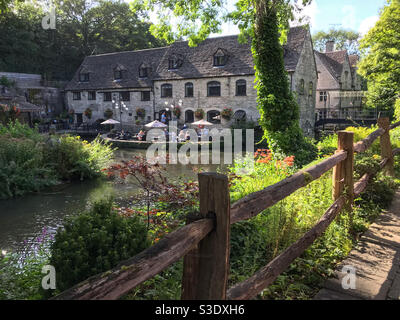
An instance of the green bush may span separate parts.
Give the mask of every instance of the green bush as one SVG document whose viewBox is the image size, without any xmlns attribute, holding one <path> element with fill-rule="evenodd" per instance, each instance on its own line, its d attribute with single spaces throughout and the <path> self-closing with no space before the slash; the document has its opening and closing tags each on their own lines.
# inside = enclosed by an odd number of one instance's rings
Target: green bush
<svg viewBox="0 0 400 320">
<path fill-rule="evenodd" d="M 47 146 L 45 153 L 46 162 L 49 163 L 61 179 L 66 180 L 74 180 L 79 179 L 81 180 L 93 178 L 102 174 L 101 170 L 106 168 L 110 163 L 113 157 L 113 150 L 109 143 L 103 141 L 98 137 L 90 143 L 81 139 L 79 136 L 71 136 L 65 135 L 51 141 Z"/>
<path fill-rule="evenodd" d="M 134 256 L 148 247 L 149 243 L 147 236 L 147 230 L 145 224 L 141 222 L 138 217 L 131 217 L 127 218 L 119 215 L 113 210 L 113 205 L 112 200 L 104 200 L 94 204 L 90 211 L 81 214 L 73 217 L 65 223 L 64 228 L 59 230 L 56 235 L 55 241 L 51 247 L 51 255 L 50 264 L 54 266 L 57 272 L 57 289 L 62 291 L 96 274 L 107 271 L 114 267 L 120 262 Z"/>
</svg>

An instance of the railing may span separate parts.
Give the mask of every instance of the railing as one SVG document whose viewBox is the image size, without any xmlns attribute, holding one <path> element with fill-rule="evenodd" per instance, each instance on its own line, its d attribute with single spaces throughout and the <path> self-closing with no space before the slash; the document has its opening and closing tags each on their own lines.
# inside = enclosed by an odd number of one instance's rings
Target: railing
<svg viewBox="0 0 400 320">
<path fill-rule="evenodd" d="M 379 136 L 383 161 L 379 165 L 393 175 L 394 155 L 400 153 L 400 149 L 392 150 L 389 131 L 399 126 L 400 122 L 390 125 L 389 118 L 381 118 L 378 122 L 380 128 L 355 145 L 353 132 L 342 131 L 338 132 L 338 149 L 336 154 L 317 164 L 260 191 L 249 195 L 230 206 L 228 180 L 226 176 L 214 173 L 199 173 L 200 209 L 199 215 L 188 217 L 187 225 L 169 234 L 156 244 L 135 257 L 121 263 L 110 271 L 92 277 L 55 297 L 54 299 L 117 299 L 145 281 L 151 278 L 184 257 L 184 266 L 181 298 L 186 300 L 223 299 L 237 300 L 253 298 L 272 283 L 297 258 L 323 233 L 342 210 L 346 209 L 350 212 L 354 198 L 358 197 L 367 187 L 371 174 L 364 175 L 358 182 L 354 183 L 353 178 L 354 154 L 366 151 Z M 334 202 L 315 226 L 301 238 L 248 279 L 228 289 L 230 237 L 230 225 L 253 217 L 320 177 L 333 168 L 333 194 Z"/>
</svg>

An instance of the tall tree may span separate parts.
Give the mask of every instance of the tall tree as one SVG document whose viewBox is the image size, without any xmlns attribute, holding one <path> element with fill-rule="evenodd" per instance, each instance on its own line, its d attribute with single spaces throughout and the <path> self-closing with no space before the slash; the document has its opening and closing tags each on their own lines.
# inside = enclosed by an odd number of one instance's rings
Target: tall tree
<svg viewBox="0 0 400 320">
<path fill-rule="evenodd" d="M 12 9 L 0 15 L 0 71 L 39 73 L 50 79 L 70 80 L 72 76 L 86 55 L 151 48 L 164 45 L 163 41 L 155 38 L 149 31 L 151 24 L 141 21 L 140 16 L 130 8 L 129 4 L 121 0 L 106 1 L 102 0 L 55 0 L 56 16 L 56 29 L 43 30 L 42 25 L 42 20 L 47 13 L 42 1 L 34 0 L 24 3 L 15 1 L 11 4 Z"/>
<path fill-rule="evenodd" d="M 294 11 L 301 11 L 301 7 L 309 4 L 311 0 L 292 1 L 288 0 L 238 0 L 235 5 L 235 10 L 230 12 L 226 9 L 224 0 L 211 0 L 207 1 L 191 0 L 148 0 L 146 9 L 158 11 L 159 23 L 150 27 L 153 34 L 169 42 L 181 37 L 188 38 L 190 45 L 195 45 L 205 39 L 212 33 L 220 32 L 222 22 L 230 20 L 237 24 L 240 30 L 240 41 L 247 41 L 251 38 L 253 55 L 256 72 L 256 81 L 258 108 L 261 116 L 260 123 L 264 129 L 265 137 L 274 153 L 285 155 L 295 155 L 298 163 L 305 163 L 312 159 L 314 154 L 314 149 L 305 139 L 299 126 L 299 108 L 289 88 L 288 79 L 284 65 L 282 44 L 289 27 L 289 21 L 294 19 Z"/>
<path fill-rule="evenodd" d="M 400 26 L 400 0 L 389 0 L 387 5 L 380 11 L 380 19 L 376 24 L 361 41 L 362 59 L 359 66 L 359 72 L 368 80 L 368 105 L 372 107 L 377 107 L 381 110 L 388 110 L 392 113 L 396 99 L 400 99 L 400 38 L 399 34 Z"/>
<path fill-rule="evenodd" d="M 334 41 L 336 50 L 347 50 L 349 54 L 355 54 L 359 55 L 360 51 L 359 50 L 359 40 L 361 36 L 360 33 L 351 30 L 339 29 L 335 29 L 331 28 L 328 32 L 320 31 L 313 35 L 313 40 L 315 48 L 320 51 L 324 53 L 326 42 L 330 41 Z"/>
</svg>

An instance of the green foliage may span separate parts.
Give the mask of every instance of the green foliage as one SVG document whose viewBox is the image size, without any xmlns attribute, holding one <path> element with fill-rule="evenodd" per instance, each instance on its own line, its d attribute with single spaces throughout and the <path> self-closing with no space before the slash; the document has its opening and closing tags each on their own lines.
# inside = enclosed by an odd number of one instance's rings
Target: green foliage
<svg viewBox="0 0 400 320">
<path fill-rule="evenodd" d="M 113 157 L 113 150 L 110 144 L 104 141 L 99 137 L 90 143 L 80 138 L 79 136 L 71 136 L 65 135 L 51 141 L 51 143 L 47 145 L 45 152 L 46 161 L 51 166 L 61 179 L 66 180 L 72 180 L 81 179 L 79 180 L 90 179 L 99 176 L 102 174 L 101 170 L 106 168 L 110 163 Z"/>
<path fill-rule="evenodd" d="M 361 48 L 363 56 L 359 66 L 359 71 L 368 81 L 368 106 L 377 107 L 381 110 L 388 110 L 392 112 L 396 101 L 400 95 L 400 40 L 397 35 L 400 28 L 400 0 L 390 0 L 386 6 L 381 11 L 379 20 L 376 24 L 361 41 Z"/>
<path fill-rule="evenodd" d="M 48 265 L 50 256 L 48 248 L 51 241 L 52 236 L 44 229 L 41 236 L 34 240 L 32 244 L 27 247 L 24 251 L 7 253 L 3 256 L 0 252 L 0 300 L 38 300 L 44 298 L 44 291 L 41 284 L 44 274 L 41 273 L 43 266 Z"/>
<path fill-rule="evenodd" d="M 29 192 L 36 192 L 46 187 L 57 184 L 59 179 L 66 180 L 93 178 L 102 175 L 102 169 L 108 166 L 113 156 L 113 150 L 110 145 L 97 138 L 91 143 L 82 140 L 78 137 L 64 136 L 57 138 L 45 139 L 38 131 L 16 121 L 4 126 L 0 125 L 0 200 L 22 195 Z"/>
<path fill-rule="evenodd" d="M 331 41 L 335 41 L 335 50 L 347 50 L 349 54 L 359 54 L 359 45 L 358 40 L 360 37 L 360 33 L 351 30 L 341 29 L 335 29 L 331 28 L 328 32 L 322 31 L 317 32 L 312 36 L 315 49 L 321 52 L 325 52 L 326 42 Z"/>
<path fill-rule="evenodd" d="M 119 215 L 113 210 L 113 205 L 112 200 L 104 200 L 94 204 L 90 211 L 81 214 L 73 217 L 65 223 L 64 228 L 59 230 L 56 235 L 55 240 L 51 247 L 51 255 L 50 264 L 54 266 L 57 271 L 57 289 L 62 291 L 96 274 L 110 270 L 122 261 L 132 257 L 139 253 L 148 247 L 149 243 L 145 224 L 137 217 L 132 217 L 126 218 Z"/>
<path fill-rule="evenodd" d="M 9 5 L 10 9 L 0 15 L 0 70 L 12 72 L 26 72 L 43 74 L 46 79 L 70 80 L 86 56 L 97 54 L 150 48 L 162 46 L 164 42 L 156 39 L 151 35 L 149 30 L 151 23 L 143 22 L 139 12 L 131 10 L 129 3 L 122 1 L 84 0 L 57 0 L 53 2 L 56 12 L 56 30 L 43 30 L 41 23 L 42 19 L 48 14 L 48 10 L 39 0 L 27 1 L 12 0 Z"/>
<path fill-rule="evenodd" d="M 398 98 L 395 103 L 394 110 L 394 116 L 396 121 L 400 121 L 400 98 Z"/>
<path fill-rule="evenodd" d="M 6 76 L 2 76 L 0 79 L 0 85 L 4 86 L 8 88 L 15 86 L 15 81 L 13 81 L 9 80 Z"/>
</svg>

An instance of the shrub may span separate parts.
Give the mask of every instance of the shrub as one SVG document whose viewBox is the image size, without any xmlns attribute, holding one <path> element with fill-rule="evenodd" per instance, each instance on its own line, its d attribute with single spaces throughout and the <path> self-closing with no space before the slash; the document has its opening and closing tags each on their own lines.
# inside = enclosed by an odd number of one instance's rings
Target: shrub
<svg viewBox="0 0 400 320">
<path fill-rule="evenodd" d="M 136 111 L 137 116 L 141 118 L 144 118 L 146 114 L 146 113 L 145 109 L 141 108 L 137 108 Z"/>
<path fill-rule="evenodd" d="M 66 135 L 52 141 L 52 143 L 46 147 L 46 160 L 63 180 L 74 180 L 78 179 L 82 180 L 88 178 L 93 178 L 102 174 L 101 170 L 107 167 L 112 159 L 113 155 L 113 150 L 110 144 L 98 137 L 90 143 L 86 141 L 82 141 L 79 137 Z"/>
<path fill-rule="evenodd" d="M 50 264 L 54 266 L 57 272 L 57 289 L 62 290 L 67 289 L 93 275 L 110 270 L 122 261 L 134 256 L 147 248 L 149 244 L 146 227 L 137 217 L 126 218 L 119 215 L 113 210 L 113 204 L 111 200 L 104 200 L 94 204 L 90 211 L 81 214 L 73 217 L 65 223 L 64 229 L 59 229 L 55 237 L 55 241 L 51 247 L 51 255 Z"/>
<path fill-rule="evenodd" d="M 92 115 L 92 110 L 91 108 L 87 108 L 84 112 L 84 115 L 89 119 L 91 119 Z"/>
<path fill-rule="evenodd" d="M 226 108 L 222 110 L 221 115 L 224 119 L 229 120 L 230 120 L 233 114 L 233 112 L 231 108 Z"/>
<path fill-rule="evenodd" d="M 176 106 L 175 107 L 173 110 L 173 114 L 179 119 L 181 115 L 181 111 L 180 107 Z"/>
</svg>

